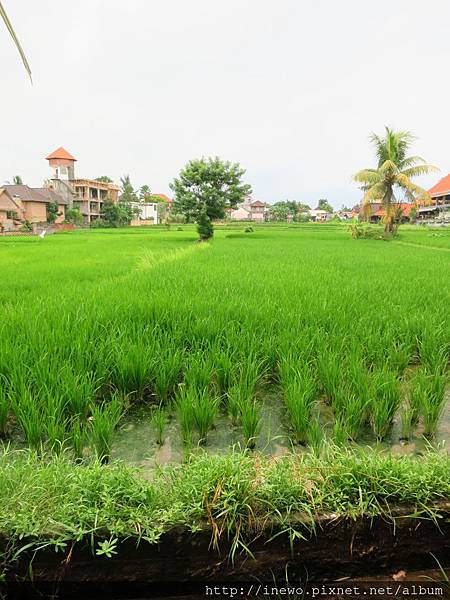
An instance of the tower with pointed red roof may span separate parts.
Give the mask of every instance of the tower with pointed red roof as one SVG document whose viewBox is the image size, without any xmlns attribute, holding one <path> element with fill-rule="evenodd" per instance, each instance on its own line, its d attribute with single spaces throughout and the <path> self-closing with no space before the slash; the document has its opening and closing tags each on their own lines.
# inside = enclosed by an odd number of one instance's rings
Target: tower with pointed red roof
<svg viewBox="0 0 450 600">
<path fill-rule="evenodd" d="M 67 181 L 75 179 L 74 174 L 74 164 L 76 160 L 69 152 L 62 147 L 60 147 L 54 151 L 45 158 L 49 161 L 49 165 L 52 170 L 52 179 L 59 179 Z"/>
</svg>

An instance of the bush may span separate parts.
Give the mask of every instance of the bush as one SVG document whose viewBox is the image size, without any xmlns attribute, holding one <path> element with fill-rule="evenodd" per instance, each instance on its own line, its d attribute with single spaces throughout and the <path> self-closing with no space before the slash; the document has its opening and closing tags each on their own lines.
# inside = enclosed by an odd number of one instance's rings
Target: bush
<svg viewBox="0 0 450 600">
<path fill-rule="evenodd" d="M 388 240 L 397 235 L 397 228 L 391 233 L 387 233 L 383 231 L 380 227 L 374 226 L 369 225 L 364 223 L 353 223 L 348 226 L 348 228 L 351 233 L 352 238 L 357 239 L 371 239 Z"/>
<path fill-rule="evenodd" d="M 68 208 L 65 212 L 65 223 L 69 223 L 71 224 L 78 225 L 82 224 L 83 220 L 83 216 L 81 212 L 78 208 Z"/>
</svg>

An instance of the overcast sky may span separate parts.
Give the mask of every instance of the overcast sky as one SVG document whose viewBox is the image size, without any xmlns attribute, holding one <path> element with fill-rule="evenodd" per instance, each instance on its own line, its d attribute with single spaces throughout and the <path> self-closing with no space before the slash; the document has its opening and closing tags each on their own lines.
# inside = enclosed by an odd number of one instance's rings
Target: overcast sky
<svg viewBox="0 0 450 600">
<path fill-rule="evenodd" d="M 450 171 L 449 70 L 450 48 L 450 0 L 340 0 L 2 0 L 26 52 L 34 75 L 31 85 L 5 27 L 0 26 L 1 107 L 0 183 L 19 173 L 29 185 L 40 185 L 49 173 L 44 156 L 62 145 L 77 158 L 76 175 L 93 178 L 105 174 L 115 179 L 128 172 L 135 187 L 148 183 L 153 192 L 169 193 L 169 183 L 188 159 L 211 155 L 242 163 L 256 198 L 271 202 L 289 198 L 315 205 L 324 196 L 336 207 L 355 204 L 361 196 L 350 176 L 358 169 L 375 165 L 367 134 L 382 131 L 384 125 L 411 130 L 419 137 L 413 150 L 441 168 L 441 172 L 418 182 L 428 186 Z"/>
</svg>

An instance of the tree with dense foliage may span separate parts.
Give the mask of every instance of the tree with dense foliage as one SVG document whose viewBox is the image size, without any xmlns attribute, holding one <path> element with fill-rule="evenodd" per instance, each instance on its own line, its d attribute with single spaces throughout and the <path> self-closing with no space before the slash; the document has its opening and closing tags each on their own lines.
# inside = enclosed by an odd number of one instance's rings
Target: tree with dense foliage
<svg viewBox="0 0 450 600">
<path fill-rule="evenodd" d="M 333 207 L 329 204 L 327 199 L 320 199 L 318 203 L 317 209 L 319 210 L 323 210 L 329 213 L 333 213 Z"/>
<path fill-rule="evenodd" d="M 23 183 L 23 181 L 20 175 L 15 175 L 13 178 L 13 184 L 18 185 L 22 185 Z"/>
<path fill-rule="evenodd" d="M 102 176 L 98 177 L 94 180 L 101 182 L 108 183 L 113 183 L 113 181 L 109 176 L 104 175 Z"/>
<path fill-rule="evenodd" d="M 58 204 L 54 202 L 49 202 L 46 207 L 47 213 L 47 223 L 52 224 L 53 224 L 62 213 L 59 211 Z"/>
<path fill-rule="evenodd" d="M 213 235 L 213 219 L 223 219 L 227 208 L 236 208 L 251 192 L 251 186 L 242 182 L 242 178 L 246 171 L 237 163 L 233 164 L 227 161 L 223 161 L 217 157 L 213 158 L 190 160 L 170 186 L 175 195 L 173 211 L 184 215 L 187 220 L 193 220 L 197 225 L 200 240 L 210 239 Z"/>
<path fill-rule="evenodd" d="M 273 204 L 269 209 L 269 215 L 271 220 L 278 221 L 286 221 L 290 218 L 294 221 L 304 220 L 304 217 L 310 208 L 307 204 L 295 201 L 287 200 L 285 201 L 280 201 Z"/>
<path fill-rule="evenodd" d="M 409 131 L 395 131 L 386 127 L 384 136 L 378 136 L 373 132 L 369 138 L 374 146 L 377 159 L 377 167 L 364 169 L 356 173 L 353 178 L 357 182 L 362 184 L 362 188 L 365 193 L 362 204 L 362 213 L 367 217 L 371 202 L 381 202 L 384 213 L 383 221 L 386 233 L 392 233 L 398 220 L 401 198 L 397 199 L 395 192 L 401 192 L 407 200 L 415 204 L 419 201 L 425 203 L 430 201 L 430 196 L 424 189 L 412 182 L 412 178 L 438 170 L 435 166 L 427 164 L 422 157 L 407 155 L 414 138 Z"/>
<path fill-rule="evenodd" d="M 102 204 L 101 217 L 99 224 L 94 221 L 95 226 L 109 227 L 113 228 L 124 227 L 130 225 L 132 219 L 138 217 L 140 213 L 139 209 L 132 207 L 128 202 L 122 202 L 114 203 L 112 200 L 108 199 Z"/>
</svg>

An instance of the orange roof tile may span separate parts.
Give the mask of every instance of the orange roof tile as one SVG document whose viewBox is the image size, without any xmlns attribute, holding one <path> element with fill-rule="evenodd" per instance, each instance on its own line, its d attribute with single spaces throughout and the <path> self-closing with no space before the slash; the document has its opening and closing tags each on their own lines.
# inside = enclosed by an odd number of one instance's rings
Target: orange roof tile
<svg viewBox="0 0 450 600">
<path fill-rule="evenodd" d="M 78 159 L 76 159 L 67 151 L 62 147 L 60 147 L 45 158 L 47 159 L 45 160 L 56 159 L 63 159 L 76 161 Z"/>
<path fill-rule="evenodd" d="M 428 190 L 429 194 L 433 196 L 438 195 L 449 193 L 450 193 L 450 174 L 445 177 L 441 179 L 438 183 Z"/>
</svg>

